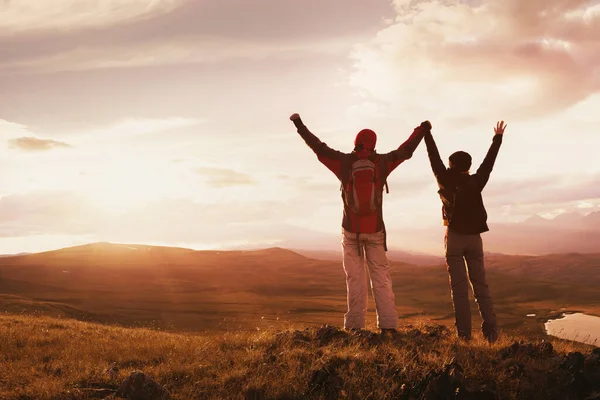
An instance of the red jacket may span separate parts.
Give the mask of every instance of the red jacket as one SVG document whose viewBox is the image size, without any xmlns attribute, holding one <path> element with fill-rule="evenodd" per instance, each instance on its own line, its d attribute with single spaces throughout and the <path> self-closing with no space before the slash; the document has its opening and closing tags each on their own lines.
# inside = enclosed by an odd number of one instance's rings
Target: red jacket
<svg viewBox="0 0 600 400">
<path fill-rule="evenodd" d="M 315 153 L 321 163 L 334 173 L 343 184 L 347 176 L 341 172 L 347 171 L 352 162 L 357 158 L 356 152 L 349 153 L 345 153 L 332 149 L 322 142 L 313 134 L 308 129 L 301 121 L 297 123 L 298 132 L 305 142 Z M 381 173 L 381 186 L 378 190 L 383 191 L 387 176 L 399 165 L 404 161 L 410 158 L 423 138 L 426 131 L 417 126 L 412 134 L 398 149 L 385 154 L 378 155 L 379 164 L 383 167 Z M 373 233 L 385 231 L 381 204 L 378 205 L 378 210 L 371 215 L 358 217 L 350 211 L 344 202 L 344 211 L 342 225 L 345 230 L 355 233 Z M 370 154 L 376 153 L 373 149 Z"/>
</svg>

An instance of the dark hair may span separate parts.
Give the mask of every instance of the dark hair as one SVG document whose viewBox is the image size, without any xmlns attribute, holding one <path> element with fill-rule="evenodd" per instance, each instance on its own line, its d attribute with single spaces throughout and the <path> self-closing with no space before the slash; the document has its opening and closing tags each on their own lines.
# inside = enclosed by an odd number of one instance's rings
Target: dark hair
<svg viewBox="0 0 600 400">
<path fill-rule="evenodd" d="M 471 169 L 472 160 L 471 156 L 467 153 L 463 151 L 459 151 L 452 154 L 449 158 L 450 169 L 454 169 L 463 172 L 469 171 L 470 167 Z"/>
</svg>

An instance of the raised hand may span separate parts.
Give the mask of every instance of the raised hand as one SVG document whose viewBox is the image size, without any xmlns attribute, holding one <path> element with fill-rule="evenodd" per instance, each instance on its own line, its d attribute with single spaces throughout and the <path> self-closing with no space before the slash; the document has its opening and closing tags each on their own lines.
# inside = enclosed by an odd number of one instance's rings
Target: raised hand
<svg viewBox="0 0 600 400">
<path fill-rule="evenodd" d="M 421 123 L 420 126 L 421 129 L 425 129 L 426 131 L 430 131 L 432 128 L 432 124 L 428 120 Z"/>
<path fill-rule="evenodd" d="M 507 126 L 504 122 L 505 121 L 500 121 L 502 122 L 497 122 L 497 124 L 495 128 L 494 129 L 495 134 L 503 135 L 505 130 Z"/>
</svg>

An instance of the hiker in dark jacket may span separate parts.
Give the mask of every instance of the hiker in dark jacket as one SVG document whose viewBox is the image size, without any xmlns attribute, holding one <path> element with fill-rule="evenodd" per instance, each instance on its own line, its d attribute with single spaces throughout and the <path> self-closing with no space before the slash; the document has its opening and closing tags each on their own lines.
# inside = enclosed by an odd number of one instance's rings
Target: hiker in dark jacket
<svg viewBox="0 0 600 400">
<path fill-rule="evenodd" d="M 346 276 L 348 310 L 344 317 L 344 329 L 364 329 L 365 325 L 368 291 L 368 280 L 365 268 L 365 258 L 368 269 L 376 307 L 378 328 L 384 331 L 394 331 L 397 327 L 398 319 L 387 258 L 386 233 L 382 212 L 382 196 L 388 175 L 400 164 L 411 157 L 426 132 L 430 131 L 432 125 L 427 121 L 422 123 L 398 149 L 385 154 L 378 154 L 375 150 L 377 135 L 372 130 L 364 129 L 357 134 L 354 144 L 356 148 L 350 153 L 344 153 L 330 148 L 307 129 L 297 113 L 289 117 L 294 123 L 300 135 L 317 156 L 320 162 L 333 172 L 341 183 L 342 199 L 344 203 L 342 231 L 343 265 Z"/>
<path fill-rule="evenodd" d="M 475 174 L 470 174 L 472 159 L 468 153 L 460 151 L 449 156 L 449 168 L 446 169 L 430 131 L 425 136 L 425 141 L 431 166 L 439 187 L 438 193 L 443 203 L 442 212 L 444 224 L 447 228 L 445 239 L 445 253 L 455 314 L 457 332 L 459 337 L 467 340 L 471 339 L 471 315 L 468 291 L 470 282 L 483 321 L 482 330 L 484 337 L 490 342 L 495 342 L 498 337 L 497 320 L 485 275 L 483 246 L 481 234 L 489 230 L 487 223 L 487 215 L 483 202 L 481 193 L 488 181 L 501 145 L 506 126 L 503 121 L 497 123 L 492 144 L 483 162 Z"/>
</svg>

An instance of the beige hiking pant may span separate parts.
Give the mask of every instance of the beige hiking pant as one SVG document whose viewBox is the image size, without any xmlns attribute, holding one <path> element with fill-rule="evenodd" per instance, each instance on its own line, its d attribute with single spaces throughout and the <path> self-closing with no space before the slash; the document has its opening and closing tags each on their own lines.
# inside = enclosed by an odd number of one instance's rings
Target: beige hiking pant
<svg viewBox="0 0 600 400">
<path fill-rule="evenodd" d="M 447 230 L 445 240 L 446 260 L 455 314 L 457 332 L 460 337 L 471 339 L 471 312 L 469 298 L 469 286 L 470 284 L 483 321 L 482 330 L 485 338 L 491 341 L 495 341 L 498 335 L 496 316 L 486 280 L 484 264 L 484 256 L 482 239 L 480 234 L 470 235 L 461 234 Z"/>
<path fill-rule="evenodd" d="M 377 319 L 377 326 L 381 329 L 397 328 L 398 318 L 395 303 L 395 296 L 392 289 L 392 285 L 386 253 L 384 247 L 384 232 L 368 234 L 361 233 L 357 241 L 356 234 L 343 230 L 342 237 L 343 259 L 343 265 L 346 276 L 348 310 L 344 317 L 344 328 L 349 329 L 365 329 L 365 323 L 368 299 L 368 285 L 369 281 L 365 266 L 365 258 L 376 307 Z M 358 254 L 359 245 L 361 246 L 364 257 Z"/>
</svg>

